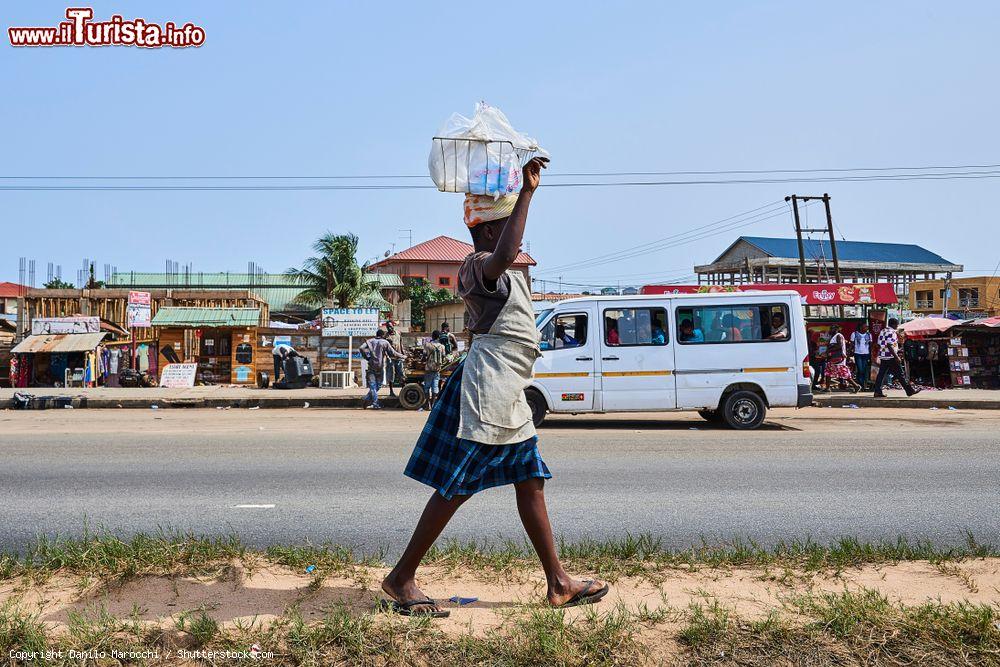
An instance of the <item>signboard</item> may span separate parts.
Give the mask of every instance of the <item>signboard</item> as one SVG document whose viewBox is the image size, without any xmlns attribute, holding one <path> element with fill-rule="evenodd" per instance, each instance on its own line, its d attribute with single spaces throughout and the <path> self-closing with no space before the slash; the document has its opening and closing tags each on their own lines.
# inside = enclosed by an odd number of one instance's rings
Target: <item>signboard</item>
<svg viewBox="0 0 1000 667">
<path fill-rule="evenodd" d="M 197 367 L 197 363 L 176 363 L 165 365 L 161 373 L 160 380 L 160 387 L 180 388 L 187 387 L 193 387 L 196 377 Z"/>
<path fill-rule="evenodd" d="M 375 308 L 323 308 L 322 313 L 322 336 L 326 337 L 339 336 L 371 336 L 376 333 L 379 323 L 379 310 Z"/>
<path fill-rule="evenodd" d="M 150 327 L 151 319 L 151 296 L 150 292 L 133 291 L 129 292 L 126 314 L 127 326 L 130 328 L 146 328 Z"/>
<path fill-rule="evenodd" d="M 721 285 L 646 285 L 641 290 L 641 294 L 702 294 L 788 290 L 799 292 L 803 305 L 857 305 L 896 304 L 898 299 L 891 283 L 845 283 L 787 284 L 765 283 L 763 284 Z"/>
<path fill-rule="evenodd" d="M 100 333 L 100 321 L 98 317 L 81 317 L 39 318 L 34 318 L 32 322 L 31 335 Z"/>
</svg>

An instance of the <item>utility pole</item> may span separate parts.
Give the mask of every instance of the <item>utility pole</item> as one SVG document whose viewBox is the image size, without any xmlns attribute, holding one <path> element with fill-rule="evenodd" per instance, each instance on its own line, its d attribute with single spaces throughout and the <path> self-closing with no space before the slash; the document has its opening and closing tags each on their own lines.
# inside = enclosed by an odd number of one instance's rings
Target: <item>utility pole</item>
<svg viewBox="0 0 1000 667">
<path fill-rule="evenodd" d="M 830 240 L 832 259 L 834 266 L 835 277 L 837 284 L 842 282 L 839 264 L 836 241 L 831 212 L 830 197 L 826 192 L 822 197 L 824 204 L 827 221 L 828 232 Z"/>
<path fill-rule="evenodd" d="M 802 235 L 802 230 L 798 204 L 798 196 L 794 194 L 785 198 L 786 202 L 791 201 L 792 205 L 799 257 L 799 282 L 803 284 L 806 282 L 806 274 L 804 245 Z"/>
<path fill-rule="evenodd" d="M 953 274 L 949 271 L 946 275 L 943 304 L 943 312 L 942 310 L 943 317 L 947 317 L 949 313 L 949 303 L 951 291 L 951 282 Z"/>
</svg>

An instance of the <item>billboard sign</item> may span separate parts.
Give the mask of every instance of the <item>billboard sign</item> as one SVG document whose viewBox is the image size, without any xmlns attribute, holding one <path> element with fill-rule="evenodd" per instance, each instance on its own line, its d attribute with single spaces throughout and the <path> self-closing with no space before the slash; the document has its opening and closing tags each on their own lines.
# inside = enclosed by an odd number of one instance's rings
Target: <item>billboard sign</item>
<svg viewBox="0 0 1000 667">
<path fill-rule="evenodd" d="M 322 313 L 322 336 L 326 337 L 345 336 L 371 336 L 375 334 L 379 325 L 379 310 L 375 308 L 323 308 Z"/>
</svg>

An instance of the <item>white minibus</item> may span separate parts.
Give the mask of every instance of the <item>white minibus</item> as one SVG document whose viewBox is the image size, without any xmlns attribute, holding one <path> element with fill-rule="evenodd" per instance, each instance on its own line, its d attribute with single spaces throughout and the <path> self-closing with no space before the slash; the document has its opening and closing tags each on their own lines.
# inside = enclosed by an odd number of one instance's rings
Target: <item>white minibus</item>
<svg viewBox="0 0 1000 667">
<path fill-rule="evenodd" d="M 536 313 L 542 356 L 536 361 L 534 382 L 525 390 L 537 426 L 548 413 L 592 413 L 642 411 L 696 410 L 706 419 L 738 429 L 758 428 L 770 407 L 803 407 L 812 404 L 811 380 L 805 324 L 799 293 L 791 291 L 710 294 L 673 294 L 642 296 L 598 296 L 568 299 Z"/>
</svg>

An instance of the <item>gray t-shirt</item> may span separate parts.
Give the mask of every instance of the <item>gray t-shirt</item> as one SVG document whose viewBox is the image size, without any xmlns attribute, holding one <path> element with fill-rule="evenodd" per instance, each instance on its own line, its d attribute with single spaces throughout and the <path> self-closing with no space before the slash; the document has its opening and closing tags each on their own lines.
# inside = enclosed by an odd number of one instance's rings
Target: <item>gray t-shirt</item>
<svg viewBox="0 0 1000 667">
<path fill-rule="evenodd" d="M 468 330 L 475 334 L 488 333 L 508 300 L 510 293 L 510 277 L 505 273 L 493 285 L 486 285 L 483 276 L 483 266 L 490 253 L 486 252 L 476 252 L 467 256 L 460 267 L 458 274 L 458 292 L 465 302 Z"/>
</svg>

